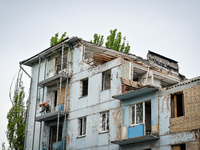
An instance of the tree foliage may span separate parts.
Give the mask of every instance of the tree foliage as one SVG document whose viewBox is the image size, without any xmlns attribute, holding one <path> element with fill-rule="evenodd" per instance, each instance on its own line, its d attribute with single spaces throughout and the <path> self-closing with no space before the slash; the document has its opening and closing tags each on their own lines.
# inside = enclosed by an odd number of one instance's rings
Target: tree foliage
<svg viewBox="0 0 200 150">
<path fill-rule="evenodd" d="M 92 39 L 90 42 L 94 44 L 100 45 L 100 46 L 104 44 L 104 36 L 96 34 L 94 34 L 94 38 L 92 42 Z"/>
<path fill-rule="evenodd" d="M 4 141 L 2 144 L 2 150 L 6 150 L 5 143 Z"/>
<path fill-rule="evenodd" d="M 50 46 L 52 46 L 60 42 L 66 38 L 68 38 L 68 36 L 66 37 L 67 32 L 64 32 L 61 36 L 61 37 L 62 38 L 58 39 L 59 33 L 56 33 L 55 36 L 51 37 L 50 42 Z"/>
<path fill-rule="evenodd" d="M 129 53 L 130 49 L 130 44 L 129 46 L 128 40 L 126 43 L 126 37 L 121 38 L 123 37 L 122 36 L 121 32 L 118 32 L 117 34 L 117 29 L 113 29 L 115 30 L 110 30 L 110 34 L 111 35 L 107 36 L 107 42 L 105 44 L 106 47 L 109 48 L 119 51 Z M 104 41 L 104 36 L 99 35 L 95 33 L 94 36 L 94 37 L 93 41 L 90 42 L 98 45 L 103 45 Z"/>
<path fill-rule="evenodd" d="M 19 71 L 17 80 L 15 86 L 14 95 L 12 100 L 12 107 L 9 111 L 7 115 L 8 122 L 7 127 L 7 138 L 9 142 L 10 147 L 16 150 L 22 150 L 24 146 L 25 135 L 26 119 L 26 107 L 24 102 L 25 94 L 23 84 L 21 80 L 22 76 L 22 73 Z"/>
</svg>

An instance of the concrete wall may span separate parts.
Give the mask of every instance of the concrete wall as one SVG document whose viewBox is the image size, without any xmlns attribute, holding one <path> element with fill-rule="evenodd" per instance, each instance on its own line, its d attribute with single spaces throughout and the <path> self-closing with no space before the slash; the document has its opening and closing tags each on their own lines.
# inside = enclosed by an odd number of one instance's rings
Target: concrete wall
<svg viewBox="0 0 200 150">
<path fill-rule="evenodd" d="M 91 66 L 87 64 L 82 61 L 83 49 L 83 45 L 78 47 L 74 47 L 73 58 L 73 76 L 71 80 L 69 108 L 70 109 L 68 118 L 67 139 L 67 149 L 97 149 L 101 150 L 106 149 L 119 149 L 119 146 L 111 143 L 112 140 L 120 139 L 120 135 L 119 130 L 121 119 L 121 114 L 120 101 L 112 98 L 113 95 L 120 94 L 121 90 L 121 82 L 119 77 L 121 77 L 121 65 L 122 61 L 121 58 L 116 59 L 105 63 L 96 67 Z M 109 111 L 110 124 L 109 128 L 109 132 L 100 133 L 100 113 L 105 111 Z M 102 72 L 109 70 L 111 68 L 111 88 L 107 90 L 102 91 Z M 77 137 L 78 121 L 79 117 L 86 117 L 87 121 L 86 122 L 86 133 L 85 137 Z M 88 95 L 80 98 L 80 80 L 84 79 L 88 77 Z"/>
</svg>

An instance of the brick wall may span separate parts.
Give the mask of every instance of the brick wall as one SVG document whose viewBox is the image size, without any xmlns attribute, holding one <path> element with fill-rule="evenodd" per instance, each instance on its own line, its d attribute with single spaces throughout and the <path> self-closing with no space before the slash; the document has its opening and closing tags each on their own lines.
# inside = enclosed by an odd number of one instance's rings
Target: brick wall
<svg viewBox="0 0 200 150">
<path fill-rule="evenodd" d="M 184 103 L 184 107 L 185 115 L 177 118 L 171 118 L 170 121 L 170 132 L 172 133 L 177 132 L 181 132 L 189 130 L 199 129 L 200 127 L 200 85 L 197 85 L 197 86 L 183 90 Z"/>
</svg>

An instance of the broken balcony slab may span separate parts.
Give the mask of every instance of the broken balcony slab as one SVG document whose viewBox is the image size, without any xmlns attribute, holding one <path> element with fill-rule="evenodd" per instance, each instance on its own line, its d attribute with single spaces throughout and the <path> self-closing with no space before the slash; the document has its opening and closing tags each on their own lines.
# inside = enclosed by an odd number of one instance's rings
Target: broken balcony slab
<svg viewBox="0 0 200 150">
<path fill-rule="evenodd" d="M 48 121 L 53 120 L 58 118 L 58 112 L 61 118 L 62 117 L 63 117 L 68 114 L 69 113 L 67 113 L 63 111 L 54 111 L 56 112 L 47 113 L 43 115 L 36 117 L 36 121 L 40 122 L 43 121 Z"/>
<path fill-rule="evenodd" d="M 111 143 L 121 145 L 132 144 L 136 143 L 150 141 L 157 140 L 160 138 L 157 136 L 150 135 L 146 136 L 141 136 L 133 138 L 125 139 L 121 140 L 111 141 Z"/>
<path fill-rule="evenodd" d="M 139 88 L 135 90 L 129 91 L 128 92 L 117 95 L 111 96 L 116 99 L 123 100 L 135 97 L 141 95 L 151 92 L 160 90 L 159 89 L 159 87 L 148 85 L 145 86 L 140 88 Z"/>
<path fill-rule="evenodd" d="M 68 77 L 65 72 L 61 73 L 60 73 L 48 78 L 43 80 L 44 81 L 39 82 L 39 86 L 48 86 L 46 87 L 54 85 L 60 82 L 60 78 L 62 75 L 62 81 L 65 81 Z"/>
</svg>

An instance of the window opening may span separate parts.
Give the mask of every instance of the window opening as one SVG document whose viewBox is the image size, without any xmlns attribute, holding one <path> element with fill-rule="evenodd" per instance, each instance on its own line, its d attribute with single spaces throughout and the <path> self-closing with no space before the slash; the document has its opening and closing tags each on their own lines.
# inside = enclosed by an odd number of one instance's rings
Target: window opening
<svg viewBox="0 0 200 150">
<path fill-rule="evenodd" d="M 56 91 L 54 91 L 54 107 L 58 106 L 57 105 L 57 102 L 58 92 Z"/>
<path fill-rule="evenodd" d="M 182 116 L 184 116 L 184 104 L 183 97 L 184 99 L 183 94 L 182 92 L 177 92 L 179 93 L 175 93 L 171 95 L 171 116 L 172 118 L 176 118 Z"/>
<path fill-rule="evenodd" d="M 149 102 L 145 102 L 145 119 L 146 131 L 146 135 L 150 135 L 151 133 L 151 101 L 147 101 Z"/>
<path fill-rule="evenodd" d="M 144 121 L 143 116 L 143 110 L 144 112 L 143 107 L 144 103 L 143 105 L 144 101 L 143 103 L 139 103 L 131 106 L 131 110 L 132 112 L 131 117 L 132 115 L 131 124 L 133 125 L 143 123 L 143 119 Z"/>
<path fill-rule="evenodd" d="M 172 150 L 186 150 L 186 146 L 185 143 L 183 144 L 172 146 Z"/>
<path fill-rule="evenodd" d="M 61 64 L 62 60 L 61 62 L 62 56 L 62 55 L 61 55 L 57 57 L 55 61 L 56 70 L 56 74 L 60 73 L 61 69 Z M 67 61 L 67 53 L 65 53 L 64 55 L 63 53 L 63 69 L 67 68 L 66 67 Z"/>
<path fill-rule="evenodd" d="M 49 141 L 49 150 L 53 150 L 53 143 L 57 142 L 56 141 L 57 127 L 57 125 L 53 125 L 55 126 L 50 126 L 50 130 L 49 134 L 50 132 Z M 59 126 L 58 141 L 62 141 L 62 124 L 59 125 Z"/>
<path fill-rule="evenodd" d="M 80 97 L 87 96 L 88 94 L 88 78 L 83 80 L 82 80 L 80 84 L 81 84 L 81 88 L 79 89 L 81 89 L 80 93 Z"/>
<path fill-rule="evenodd" d="M 110 131 L 109 130 L 109 112 L 104 112 L 100 114 L 100 132 Z"/>
<path fill-rule="evenodd" d="M 79 118 L 78 121 L 78 136 L 85 136 L 86 132 L 86 117 L 82 118 Z"/>
<path fill-rule="evenodd" d="M 139 82 L 139 77 L 135 77 L 134 79 L 133 77 L 133 81 Z"/>
<path fill-rule="evenodd" d="M 105 90 L 110 89 L 111 85 L 111 70 L 109 70 L 102 73 L 102 90 Z"/>
</svg>

